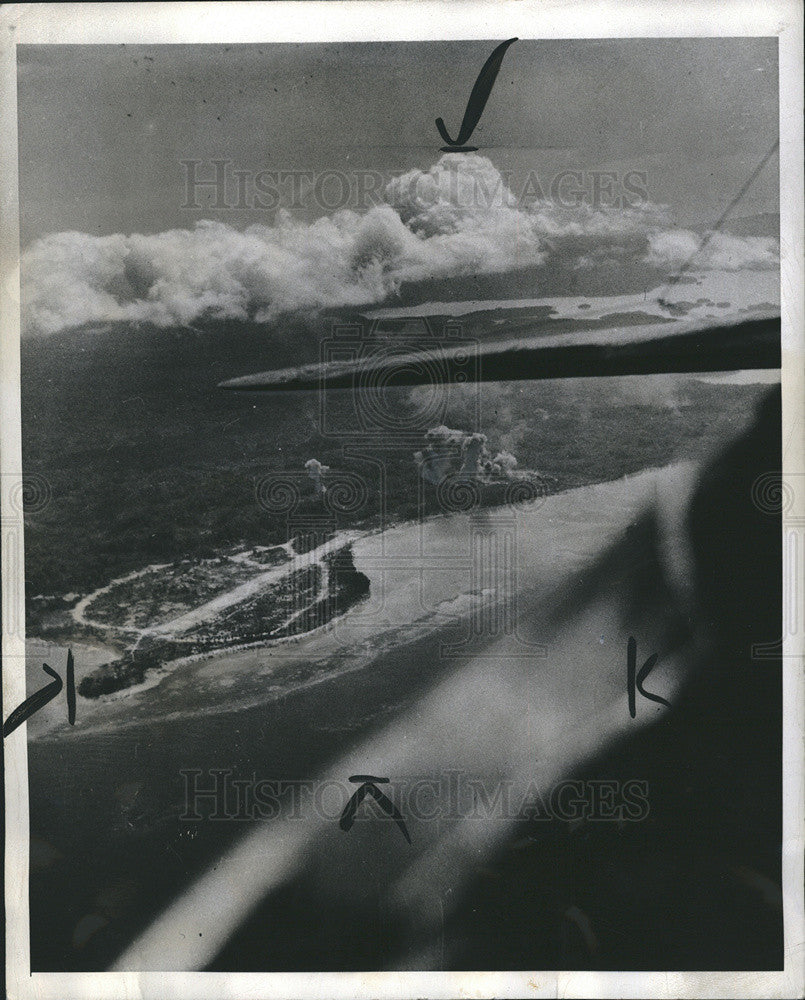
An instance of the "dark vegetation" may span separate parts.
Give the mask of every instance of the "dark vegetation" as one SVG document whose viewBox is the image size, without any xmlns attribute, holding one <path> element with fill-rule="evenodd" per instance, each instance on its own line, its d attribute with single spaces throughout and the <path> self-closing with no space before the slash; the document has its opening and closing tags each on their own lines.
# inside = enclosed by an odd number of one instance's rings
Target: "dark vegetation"
<svg viewBox="0 0 805 1000">
<path fill-rule="evenodd" d="M 194 654 L 210 652 L 223 647 L 290 637 L 324 626 L 369 593 L 370 581 L 366 575 L 355 569 L 351 547 L 347 545 L 323 558 L 329 570 L 327 592 L 316 600 L 321 581 L 321 567 L 315 564 L 294 571 L 277 584 L 265 588 L 212 620 L 203 622 L 179 639 L 167 639 L 160 636 L 146 636 L 133 648 L 126 650 L 122 657 L 97 669 L 82 679 L 77 691 L 85 698 L 94 698 L 141 683 L 148 672 L 174 659 Z"/>
<path fill-rule="evenodd" d="M 355 603 L 368 595 L 370 588 L 370 580 L 366 575 L 358 571 L 354 566 L 351 546 L 345 546 L 325 557 L 329 570 L 327 594 L 318 601 L 306 608 L 284 628 L 278 631 L 274 636 L 279 637 L 298 635 L 324 625 L 336 617 L 344 613 Z"/>
<path fill-rule="evenodd" d="M 374 466 L 344 455 L 342 439 L 322 435 L 318 394 L 231 393 L 216 389 L 219 380 L 256 371 L 319 359 L 319 339 L 330 332 L 329 321 L 294 318 L 272 327 L 230 322 L 198 331 L 119 326 L 103 330 L 83 329 L 48 338 L 26 339 L 21 346 L 24 469 L 46 477 L 53 493 L 47 505 L 26 515 L 26 588 L 28 596 L 86 592 L 150 563 L 217 557 L 224 546 L 282 544 L 289 536 L 288 514 L 270 514 L 259 502 L 257 486 L 266 473 L 287 469 L 299 474 L 307 457 L 364 476 L 369 486 L 359 508 L 339 516 L 337 525 L 386 522 L 417 515 L 420 485 L 412 459 L 413 446 L 395 447 L 392 433 L 373 444 L 368 453 L 383 463 L 385 490 Z M 750 415 L 761 390 L 756 386 L 716 385 L 680 378 L 600 379 L 453 387 L 448 406 L 420 430 L 437 422 L 472 431 L 475 399 L 481 399 L 481 425 L 492 446 L 513 450 L 521 468 L 537 470 L 552 491 L 610 479 L 673 460 L 702 454 L 740 428 Z M 355 426 L 351 393 L 338 391 L 326 397 L 327 418 L 339 426 Z M 386 396 L 404 419 L 418 407 L 416 391 L 391 388 Z M 292 517 L 318 516 L 322 504 L 309 488 Z M 436 498 L 425 492 L 425 510 L 439 510 Z"/>
<path fill-rule="evenodd" d="M 86 698 L 96 698 L 136 684 L 142 683 L 148 670 L 159 667 L 162 661 L 157 654 L 144 652 L 127 652 L 123 657 L 97 669 L 82 679 L 78 687 L 79 694 Z"/>
<path fill-rule="evenodd" d="M 130 580 L 120 582 L 93 600 L 85 610 L 90 620 L 123 627 L 128 619 L 135 628 L 145 628 L 178 616 L 249 579 L 255 575 L 255 566 L 221 558 L 199 561 L 182 560 L 163 570 L 154 570 Z"/>
</svg>

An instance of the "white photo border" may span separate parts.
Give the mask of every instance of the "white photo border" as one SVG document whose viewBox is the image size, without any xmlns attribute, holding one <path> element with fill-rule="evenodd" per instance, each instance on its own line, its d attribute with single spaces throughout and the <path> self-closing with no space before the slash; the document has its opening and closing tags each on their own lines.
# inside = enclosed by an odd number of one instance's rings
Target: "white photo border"
<svg viewBox="0 0 805 1000">
<path fill-rule="evenodd" d="M 14 4 L 0 10 L 0 359 L 2 374 L 0 453 L 4 480 L 21 475 L 18 161 L 17 156 L 16 49 L 17 44 L 196 43 L 461 40 L 517 37 L 538 39 L 775 36 L 779 39 L 783 438 L 783 478 L 805 474 L 805 371 L 803 287 L 803 9 L 795 0 L 687 0 L 567 0 L 561 3 L 527 0 L 362 0 L 223 3 Z M 236 973 L 174 972 L 30 973 L 27 736 L 24 723 L 11 734 L 5 745 L 6 850 L 5 855 L 6 965 L 9 997 L 15 1000 L 89 1000 L 93 998 L 238 998 L 311 998 L 357 1000 L 364 998 L 543 997 L 795 997 L 805 992 L 805 907 L 803 901 L 803 761 L 805 645 L 802 634 L 786 637 L 784 651 L 783 881 L 785 937 L 783 972 L 574 972 Z M 25 700 L 24 640 L 8 632 L 4 613 L 2 643 L 5 704 L 14 706 Z M 12 560 L 3 538 L 2 585 L 4 609 L 24 609 L 22 547 Z M 805 515 L 805 498 L 799 491 L 796 516 Z M 7 515 L 8 491 L 3 488 L 3 514 Z"/>
</svg>

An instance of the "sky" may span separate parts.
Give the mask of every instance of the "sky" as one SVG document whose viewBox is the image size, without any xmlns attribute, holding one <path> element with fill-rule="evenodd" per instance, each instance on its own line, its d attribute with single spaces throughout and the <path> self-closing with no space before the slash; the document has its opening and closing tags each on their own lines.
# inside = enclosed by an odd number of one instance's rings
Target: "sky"
<svg viewBox="0 0 805 1000">
<path fill-rule="evenodd" d="M 563 239 L 562 250 L 587 267 L 598 258 L 568 241 L 591 233 L 616 255 L 640 242 L 644 256 L 672 266 L 694 243 L 687 230 L 706 229 L 715 222 L 777 140 L 777 39 L 698 39 L 518 41 L 510 47 L 472 142 L 480 153 L 445 160 L 434 121 L 440 115 L 455 136 L 477 73 L 499 39 L 482 42 L 124 46 L 22 46 L 17 51 L 23 296 L 34 300 L 32 325 L 46 332 L 89 319 L 146 318 L 157 322 L 188 321 L 206 307 L 231 316 L 257 310 L 377 302 L 403 280 L 542 264 L 547 240 Z M 579 172 L 562 190 L 590 202 L 593 173 L 607 171 L 616 176 L 602 198 L 620 199 L 629 172 L 647 204 L 602 212 L 546 205 L 537 220 L 533 211 L 456 212 L 444 177 L 455 167 L 493 187 L 502 180 L 515 199 L 536 179 L 542 197 L 564 170 Z M 294 206 L 286 185 L 280 215 L 271 199 L 255 197 L 255 174 L 277 171 L 343 171 L 352 183 L 362 170 L 381 174 L 380 203 L 395 195 L 394 214 L 382 208 L 345 218 L 337 189 L 329 186 L 316 198 L 308 185 Z M 773 154 L 731 215 L 740 217 L 779 212 L 778 160 Z M 768 266 L 768 245 L 714 244 L 710 266 L 726 259 L 731 267 Z M 214 190 L 200 187 L 189 205 L 187 183 L 190 159 L 200 180 L 214 176 L 213 160 L 226 160 L 228 207 L 217 204 Z M 399 174 L 440 192 L 434 209 L 412 203 Z M 234 171 L 244 171 L 244 194 L 239 196 Z M 227 280 L 213 277 L 223 255 Z M 316 283 L 313 297 L 302 289 Z"/>
<path fill-rule="evenodd" d="M 23 246 L 44 233 L 69 229 L 98 234 L 161 231 L 212 213 L 184 209 L 185 159 L 228 159 L 240 169 L 373 169 L 385 171 L 430 167 L 442 144 L 433 121 L 441 115 L 455 135 L 478 71 L 497 41 L 487 42 L 189 46 L 25 46 L 19 50 L 20 173 Z M 776 39 L 623 40 L 519 41 L 509 49 L 473 141 L 497 167 L 550 179 L 560 168 L 645 170 L 651 201 L 670 205 L 680 225 L 695 226 L 712 223 L 777 137 Z M 757 181 L 737 215 L 778 211 L 776 159 Z M 265 222 L 265 211 L 214 212 L 210 217 L 238 223 Z"/>
</svg>

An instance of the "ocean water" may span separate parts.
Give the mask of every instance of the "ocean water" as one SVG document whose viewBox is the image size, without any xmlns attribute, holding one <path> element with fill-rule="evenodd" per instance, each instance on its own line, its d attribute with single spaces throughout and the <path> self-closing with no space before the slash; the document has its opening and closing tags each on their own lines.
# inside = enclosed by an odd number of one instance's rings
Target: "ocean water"
<svg viewBox="0 0 805 1000">
<path fill-rule="evenodd" d="M 64 699 L 54 699 L 29 725 L 29 739 L 74 739 L 91 732 L 111 733 L 120 728 L 225 712 L 272 702 L 288 694 L 379 662 L 392 650 L 452 625 L 459 643 L 513 631 L 515 646 L 523 646 L 517 636 L 527 632 L 530 603 L 549 591 L 559 578 L 577 572 L 635 520 L 659 489 L 690 478 L 691 465 L 679 464 L 514 505 L 451 513 L 397 525 L 358 537 L 352 542 L 355 567 L 370 578 L 370 595 L 325 627 L 279 643 L 217 653 L 172 663 L 149 675 L 143 684 L 93 700 L 78 697 L 76 725 L 68 727 Z M 37 689 L 43 656 L 56 670 L 63 669 L 67 647 L 31 639 L 28 644 L 28 688 Z M 119 654 L 107 647 L 77 643 L 73 645 L 77 679 Z M 440 658 L 438 643 L 432 655 Z"/>
</svg>

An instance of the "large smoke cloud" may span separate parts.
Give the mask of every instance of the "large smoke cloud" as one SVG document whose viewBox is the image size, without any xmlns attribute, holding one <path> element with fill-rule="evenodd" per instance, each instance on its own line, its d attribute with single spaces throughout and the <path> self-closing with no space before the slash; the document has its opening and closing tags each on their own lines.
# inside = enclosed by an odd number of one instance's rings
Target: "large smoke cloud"
<svg viewBox="0 0 805 1000">
<path fill-rule="evenodd" d="M 671 270 L 686 263 L 702 241 L 697 234 L 673 228 L 658 206 L 647 204 L 632 208 L 565 206 L 544 199 L 519 205 L 492 162 L 480 155 L 445 154 L 428 172 L 414 170 L 388 183 L 384 202 L 363 213 L 345 209 L 311 222 L 301 222 L 281 210 L 271 226 L 253 225 L 241 232 L 223 223 L 203 221 L 190 230 L 173 230 L 157 234 L 97 237 L 76 232 L 55 233 L 36 241 L 22 256 L 23 331 L 30 334 L 48 334 L 87 322 L 147 321 L 160 326 L 187 325 L 200 317 L 269 320 L 287 311 L 378 304 L 394 293 L 403 283 L 425 279 L 501 273 L 546 263 L 556 254 L 572 266 L 586 268 L 601 260 L 634 259 Z M 696 269 L 734 269 L 778 266 L 777 243 L 770 239 L 746 239 L 714 234 L 698 254 Z"/>
<path fill-rule="evenodd" d="M 447 476 L 456 475 L 472 480 L 487 481 L 506 480 L 514 478 L 518 463 L 514 455 L 505 450 L 490 451 L 487 435 L 480 433 L 471 433 L 449 428 L 444 424 L 428 430 L 425 435 L 426 449 L 414 453 L 414 462 L 422 478 L 437 487 Z"/>
</svg>

